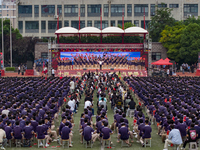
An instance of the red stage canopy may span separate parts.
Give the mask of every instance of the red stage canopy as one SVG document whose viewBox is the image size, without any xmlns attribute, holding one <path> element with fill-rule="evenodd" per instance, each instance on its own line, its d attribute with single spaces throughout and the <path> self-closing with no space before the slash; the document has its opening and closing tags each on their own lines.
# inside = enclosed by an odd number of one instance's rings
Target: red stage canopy
<svg viewBox="0 0 200 150">
<path fill-rule="evenodd" d="M 173 63 L 171 63 L 170 64 L 169 59 L 164 59 L 166 60 L 161 59 L 157 61 L 152 63 L 154 65 L 173 65 Z"/>
</svg>

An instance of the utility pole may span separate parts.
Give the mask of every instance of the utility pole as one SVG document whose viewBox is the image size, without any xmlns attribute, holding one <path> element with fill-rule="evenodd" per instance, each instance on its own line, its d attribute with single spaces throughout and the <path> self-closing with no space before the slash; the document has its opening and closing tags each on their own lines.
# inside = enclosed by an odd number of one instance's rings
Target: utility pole
<svg viewBox="0 0 200 150">
<path fill-rule="evenodd" d="M 3 66 L 3 70 L 4 68 L 4 38 L 3 25 L 3 0 L 1 5 L 2 15 L 2 56 Z"/>
</svg>

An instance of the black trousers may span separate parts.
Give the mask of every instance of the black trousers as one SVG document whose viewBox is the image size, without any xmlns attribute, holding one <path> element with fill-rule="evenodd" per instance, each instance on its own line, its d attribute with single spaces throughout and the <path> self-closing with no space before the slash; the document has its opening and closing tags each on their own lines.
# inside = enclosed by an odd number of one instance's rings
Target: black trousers
<svg viewBox="0 0 200 150">
<path fill-rule="evenodd" d="M 100 65 L 100 70 L 102 70 L 102 65 Z"/>
<path fill-rule="evenodd" d="M 186 139 L 183 145 L 183 148 L 185 148 L 187 143 L 191 142 L 195 142 L 197 141 L 192 141 L 188 139 Z"/>
</svg>

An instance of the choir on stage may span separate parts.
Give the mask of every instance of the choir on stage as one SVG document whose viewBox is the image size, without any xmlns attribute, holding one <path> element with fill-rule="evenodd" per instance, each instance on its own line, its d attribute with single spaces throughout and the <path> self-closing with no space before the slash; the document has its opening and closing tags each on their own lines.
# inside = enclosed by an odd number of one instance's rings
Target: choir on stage
<svg viewBox="0 0 200 150">
<path fill-rule="evenodd" d="M 72 60 L 68 58 L 65 58 L 58 60 L 58 70 L 73 70 L 92 69 L 109 69 L 113 68 L 113 69 L 132 70 L 145 70 L 145 59 L 143 58 L 134 58 L 128 59 L 128 56 L 109 56 L 111 57 L 106 56 L 102 57 L 94 56 L 77 56 Z"/>
</svg>

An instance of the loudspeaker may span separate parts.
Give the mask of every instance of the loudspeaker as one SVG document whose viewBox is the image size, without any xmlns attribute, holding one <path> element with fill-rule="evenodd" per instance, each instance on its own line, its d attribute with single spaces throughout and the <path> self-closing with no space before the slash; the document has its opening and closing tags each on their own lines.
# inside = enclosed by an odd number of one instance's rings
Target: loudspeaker
<svg viewBox="0 0 200 150">
<path fill-rule="evenodd" d="M 114 68 L 109 69 L 112 70 L 114 70 Z"/>
<path fill-rule="evenodd" d="M 33 69 L 33 62 L 31 61 L 27 61 L 27 69 Z"/>
<path fill-rule="evenodd" d="M 88 70 L 85 68 L 83 68 L 83 70 Z"/>
</svg>

